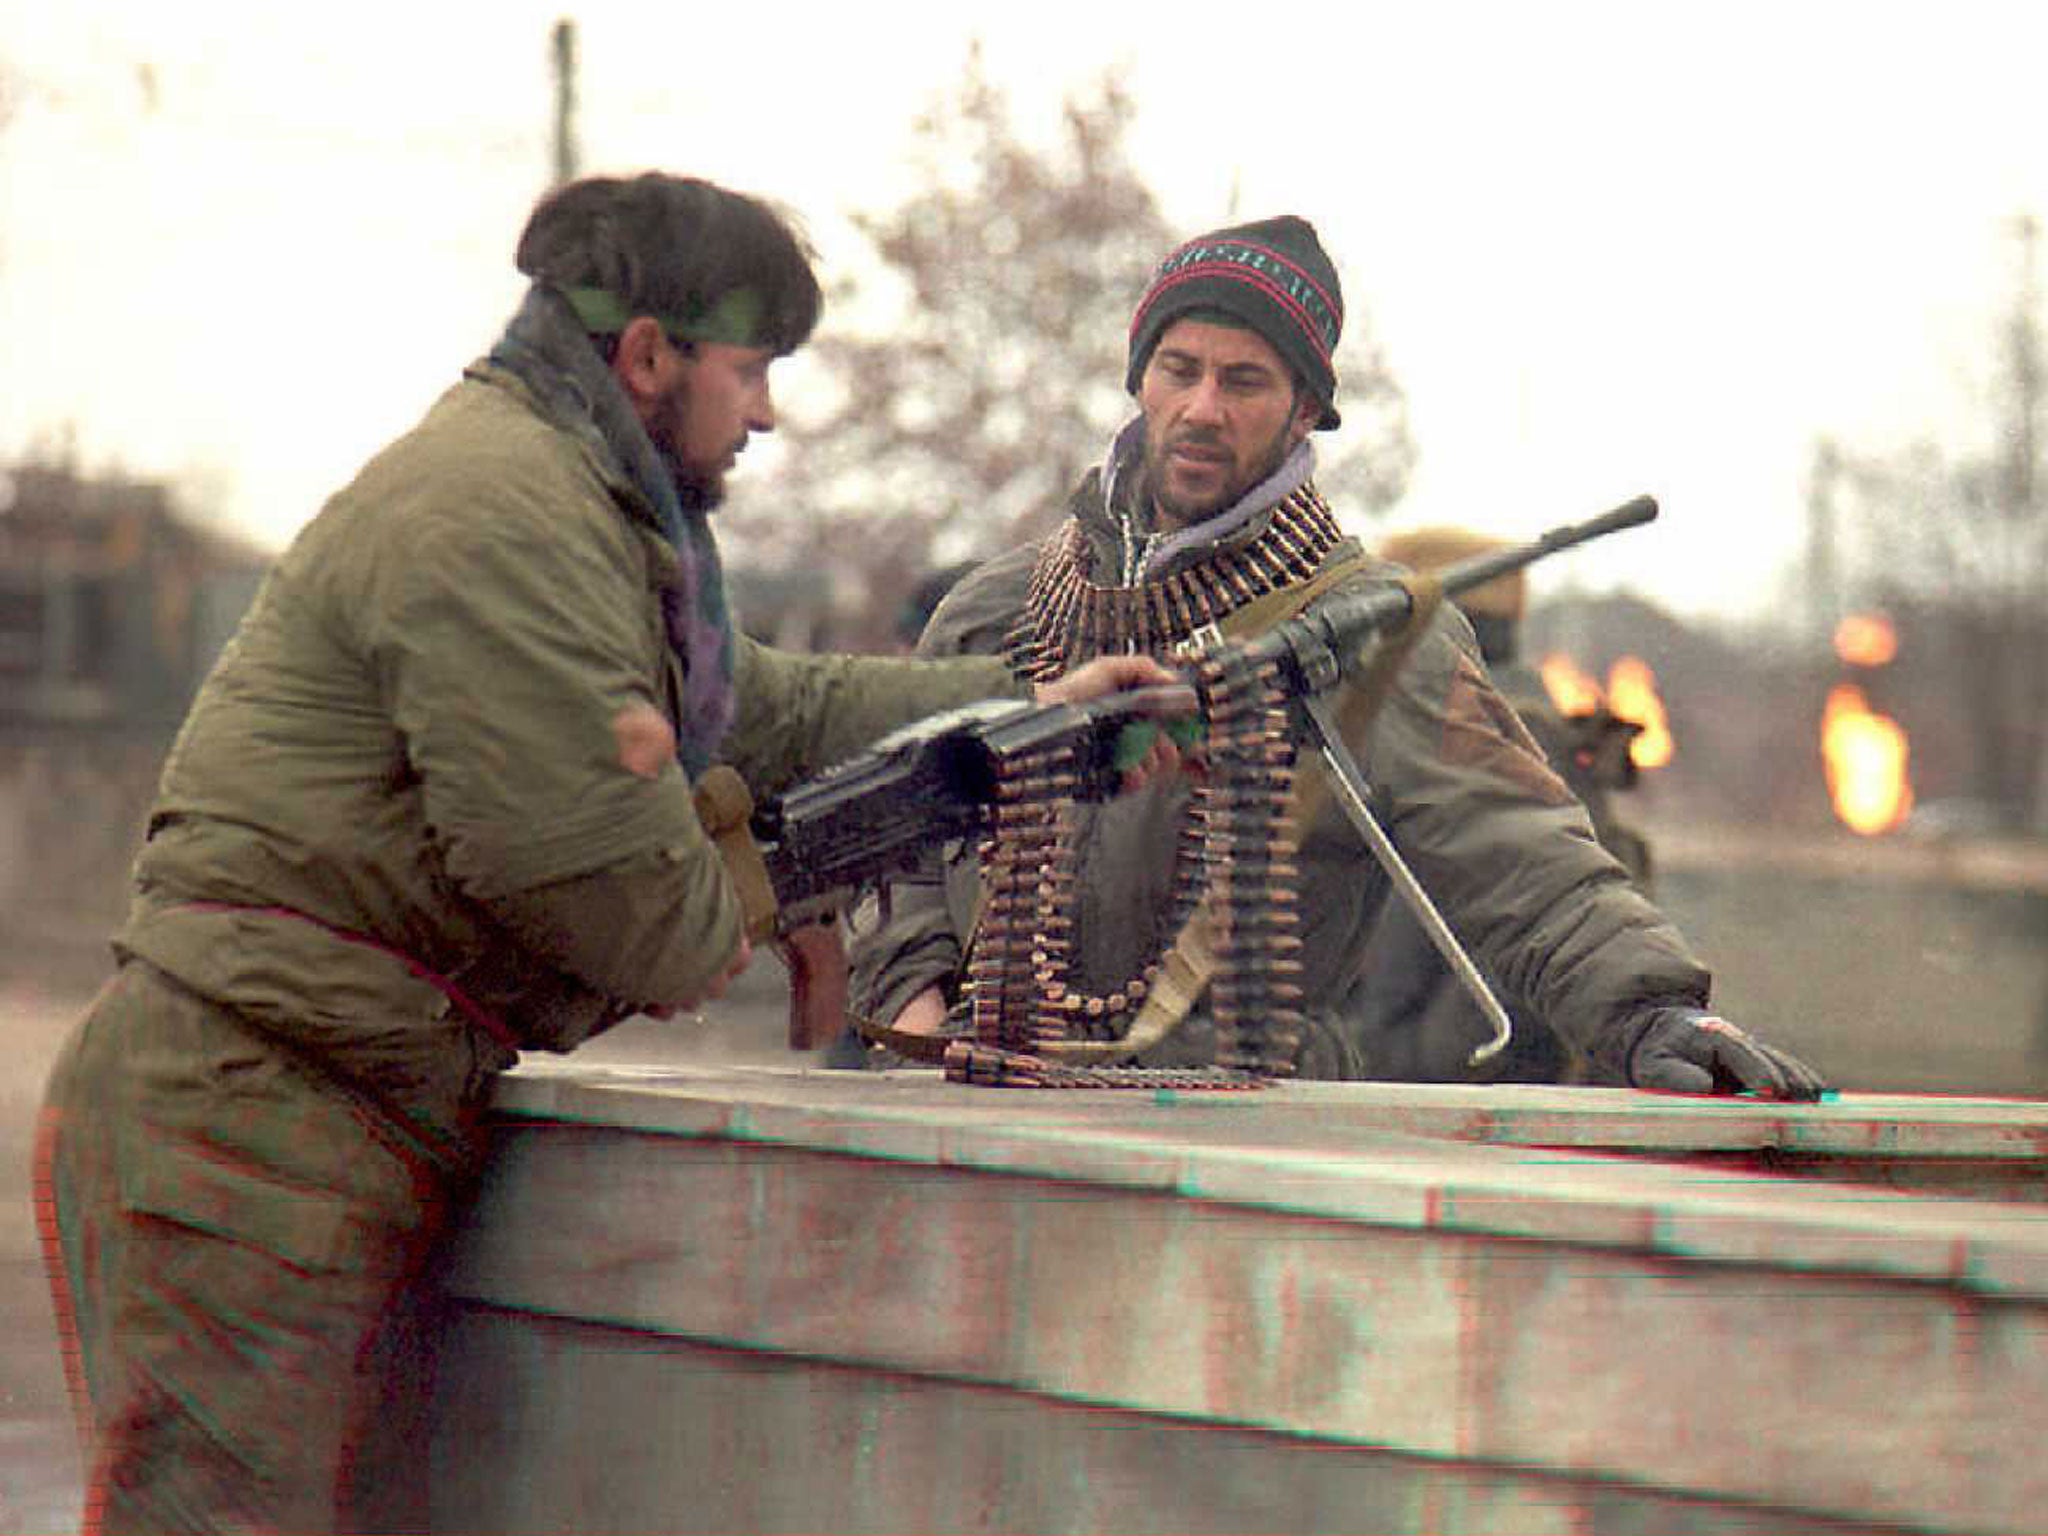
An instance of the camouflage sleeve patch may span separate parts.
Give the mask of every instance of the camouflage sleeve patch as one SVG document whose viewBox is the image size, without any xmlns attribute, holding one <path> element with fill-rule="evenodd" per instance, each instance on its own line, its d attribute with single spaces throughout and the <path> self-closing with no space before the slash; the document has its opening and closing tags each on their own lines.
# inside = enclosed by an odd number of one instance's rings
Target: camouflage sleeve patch
<svg viewBox="0 0 2048 1536">
<path fill-rule="evenodd" d="M 666 717 L 649 703 L 629 704 L 612 717 L 611 727 L 617 746 L 619 763 L 630 772 L 644 779 L 657 780 L 677 750 L 676 736 Z"/>
<path fill-rule="evenodd" d="M 1574 796 L 1561 778 L 1553 771 L 1527 726 L 1486 678 L 1471 656 L 1460 652 L 1446 696 L 1440 756 L 1447 765 L 1475 769 L 1519 787 L 1547 805 L 1570 804 Z"/>
</svg>

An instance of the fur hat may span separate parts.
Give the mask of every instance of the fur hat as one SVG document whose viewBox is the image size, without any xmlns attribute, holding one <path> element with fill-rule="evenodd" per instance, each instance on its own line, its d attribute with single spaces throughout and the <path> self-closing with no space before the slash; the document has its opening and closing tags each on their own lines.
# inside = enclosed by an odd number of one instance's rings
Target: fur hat
<svg viewBox="0 0 2048 1536">
<path fill-rule="evenodd" d="M 1381 557 L 1420 572 L 1431 572 L 1461 560 L 1487 554 L 1510 547 L 1513 541 L 1450 526 L 1434 526 L 1414 529 L 1388 536 L 1378 547 Z M 1527 585 L 1524 571 L 1517 569 L 1457 595 L 1454 602 L 1468 614 L 1484 614 L 1519 622 L 1525 610 Z"/>
<path fill-rule="evenodd" d="M 1341 418 L 1332 403 L 1336 388 L 1333 355 L 1343 328 L 1343 302 L 1337 273 L 1308 221 L 1290 215 L 1217 230 L 1183 244 L 1159 265 L 1131 320 L 1126 389 L 1135 396 L 1152 353 L 1169 324 L 1193 310 L 1217 312 L 1247 327 L 1271 344 L 1323 407 L 1317 429 L 1337 428 Z"/>
</svg>

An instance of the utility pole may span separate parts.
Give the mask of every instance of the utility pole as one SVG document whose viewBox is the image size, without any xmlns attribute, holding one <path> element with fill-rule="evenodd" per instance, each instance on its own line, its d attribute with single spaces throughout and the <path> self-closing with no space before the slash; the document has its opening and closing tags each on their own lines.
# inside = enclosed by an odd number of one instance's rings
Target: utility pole
<svg viewBox="0 0 2048 1536">
<path fill-rule="evenodd" d="M 2042 386 L 2041 345 L 2037 311 L 2039 301 L 2036 254 L 2040 231 L 2038 221 L 2029 213 L 2012 220 L 2012 233 L 2018 248 L 2014 304 L 2008 326 L 2013 411 L 2008 434 L 2007 506 L 2010 514 L 2018 523 L 2030 523 L 2036 508 L 2037 443 Z"/>
<path fill-rule="evenodd" d="M 2007 470 L 2004 480 L 2007 547 L 2014 586 L 2005 596 L 2013 620 L 2006 641 L 2024 661 L 2014 668 L 2011 726 L 2022 745 L 2031 744 L 2034 754 L 2031 804 L 2020 807 L 2031 830 L 2048 832 L 2048 663 L 2041 651 L 2043 609 L 2048 603 L 2048 515 L 2039 492 L 2037 460 L 2044 392 L 2037 255 L 2041 223 L 2027 212 L 2012 220 L 2012 231 L 2019 248 L 2016 298 L 2008 329 L 2011 377 L 2011 415 L 2006 432 Z"/>
<path fill-rule="evenodd" d="M 562 185 L 578 176 L 580 158 L 575 129 L 577 74 L 576 43 L 576 24 L 572 19 L 557 20 L 552 33 L 552 52 L 554 79 L 553 185 Z"/>
<path fill-rule="evenodd" d="M 1806 617 L 1811 637 L 1823 645 L 1829 644 L 1835 627 L 1842 617 L 1842 589 L 1837 543 L 1839 536 L 1837 501 L 1844 470 L 1841 452 L 1833 438 L 1823 438 L 1816 444 L 1809 473 L 1806 503 L 1807 541 L 1804 566 Z"/>
</svg>

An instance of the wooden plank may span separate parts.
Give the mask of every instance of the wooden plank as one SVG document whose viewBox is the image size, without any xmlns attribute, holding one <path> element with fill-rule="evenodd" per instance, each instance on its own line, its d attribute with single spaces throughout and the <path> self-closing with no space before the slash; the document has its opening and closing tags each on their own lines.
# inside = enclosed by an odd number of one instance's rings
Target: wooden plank
<svg viewBox="0 0 2048 1536">
<path fill-rule="evenodd" d="M 1639 1145 L 1663 1136 L 1692 1152 L 1798 1142 L 1861 1149 L 1893 1111 L 1892 1152 L 1919 1137 L 1941 1159 L 2038 1166 L 2036 1109 L 1996 1101 L 1787 1107 L 1602 1097 L 1590 1090 L 1428 1090 L 1303 1084 L 1237 1097 L 995 1092 L 953 1088 L 927 1074 L 566 1069 L 517 1073 L 506 1085 L 504 1147 L 452 1275 L 471 1316 L 555 1318 L 643 1341 L 654 1351 L 714 1349 L 941 1391 L 969 1385 L 1015 1397 L 1012 1437 L 1057 1482 L 1071 1414 L 1095 1411 L 1323 1446 L 1340 1459 L 1394 1453 L 1443 1469 L 1433 1497 L 1488 1481 L 1610 1487 L 1726 1512 L 1757 1505 L 1852 1527 L 1887 1521 L 1961 1533 L 2021 1530 L 2048 1501 L 2048 1468 L 2032 1452 L 2033 1427 L 2048 1420 L 2048 1221 L 2035 1209 L 1650 1160 Z M 910 1528 L 928 1507 L 966 1494 L 920 1451 L 883 1508 Z M 447 1423 L 477 1409 L 501 1346 L 484 1343 L 448 1386 Z M 1046 1504 L 1018 1495 L 987 1504 L 986 1529 L 1046 1529 Z M 641 1412 L 716 1433 L 683 1398 L 669 1399 L 656 1370 Z M 791 1476 L 867 1477 L 843 1447 Z M 1134 1485 L 1113 1529 L 1128 1528 L 1168 1490 Z M 1307 1521 L 1331 1490 L 1308 1480 L 1294 1514 Z M 534 1322 L 569 1372 L 557 1324 Z M 520 1390 L 549 1397 L 553 1365 Z M 868 1412 L 892 1393 L 861 1386 Z M 702 1368 L 678 1362 L 675 1392 Z"/>
</svg>

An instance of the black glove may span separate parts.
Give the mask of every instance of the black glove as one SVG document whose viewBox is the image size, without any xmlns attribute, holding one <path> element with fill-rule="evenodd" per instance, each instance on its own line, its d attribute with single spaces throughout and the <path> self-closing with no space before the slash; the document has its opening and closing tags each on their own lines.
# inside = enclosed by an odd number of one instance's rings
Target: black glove
<svg viewBox="0 0 2048 1536">
<path fill-rule="evenodd" d="M 1819 1074 L 1791 1054 L 1757 1040 L 1724 1019 L 1696 1007 L 1670 1006 L 1654 1010 L 1629 1055 L 1629 1079 L 1634 1087 L 1663 1091 L 1696 1094 L 1754 1093 L 1761 1097 L 1794 1100 L 1816 1100 L 1826 1087 Z"/>
</svg>

